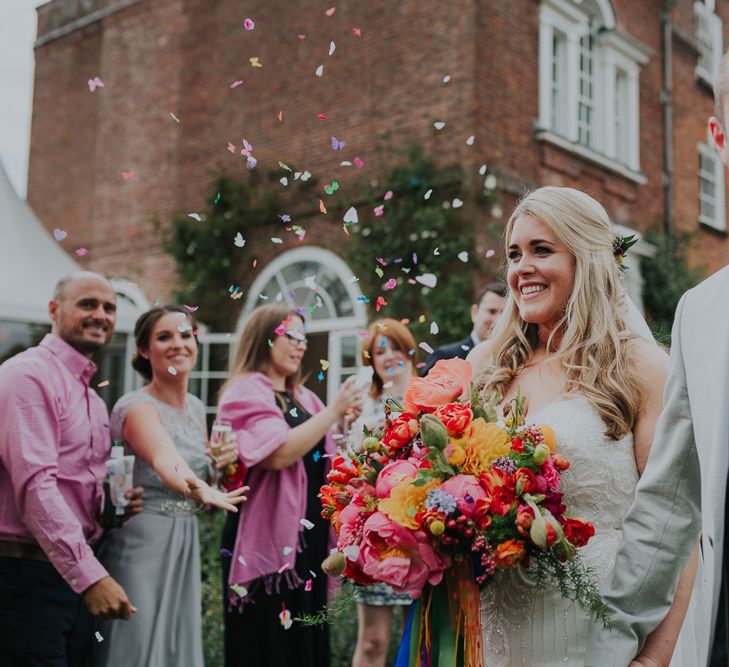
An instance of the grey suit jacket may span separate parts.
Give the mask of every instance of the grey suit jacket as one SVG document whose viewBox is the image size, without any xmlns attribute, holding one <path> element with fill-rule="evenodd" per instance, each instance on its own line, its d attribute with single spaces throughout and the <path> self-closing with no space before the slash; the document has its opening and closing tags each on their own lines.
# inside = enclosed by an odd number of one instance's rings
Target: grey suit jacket
<svg viewBox="0 0 729 667">
<path fill-rule="evenodd" d="M 624 521 L 624 538 L 611 578 L 602 593 L 617 622 L 611 632 L 599 627 L 594 628 L 589 639 L 586 665 L 593 667 L 625 667 L 642 647 L 646 637 L 660 622 L 669 609 L 678 580 L 700 535 L 704 563 L 703 608 L 698 611 L 709 622 L 704 624 L 700 645 L 706 653 L 711 645 L 718 603 L 724 533 L 724 503 L 729 465 L 729 266 L 684 295 L 677 309 L 672 336 L 671 365 L 664 398 L 664 410 L 659 420 L 647 465 L 638 485 L 634 503 Z M 696 665 L 706 664 L 706 656 L 701 656 Z"/>
</svg>

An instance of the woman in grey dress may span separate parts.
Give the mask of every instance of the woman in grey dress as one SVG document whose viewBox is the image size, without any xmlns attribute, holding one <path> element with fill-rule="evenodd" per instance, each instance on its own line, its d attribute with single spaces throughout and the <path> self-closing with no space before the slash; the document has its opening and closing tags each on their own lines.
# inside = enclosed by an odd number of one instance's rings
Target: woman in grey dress
<svg viewBox="0 0 729 667">
<path fill-rule="evenodd" d="M 96 663 L 99 667 L 117 667 L 126 665 L 203 667 L 198 529 L 195 512 L 204 505 L 212 505 L 235 512 L 235 505 L 243 501 L 245 488 L 226 494 L 205 483 L 212 471 L 206 452 L 207 432 L 204 406 L 200 400 L 187 392 L 189 375 L 195 365 L 198 350 L 194 320 L 181 306 L 156 307 L 141 316 L 135 326 L 137 352 L 132 364 L 147 380 L 146 386 L 122 397 L 114 407 L 111 418 L 112 439 L 124 441 L 126 453 L 135 454 L 134 483 L 145 488 L 143 512 L 120 528 L 108 533 L 98 556 L 113 578 L 121 584 L 139 609 L 130 622 L 104 621 L 101 626 Z M 216 458 L 219 466 L 237 459 L 233 445 Z"/>
</svg>

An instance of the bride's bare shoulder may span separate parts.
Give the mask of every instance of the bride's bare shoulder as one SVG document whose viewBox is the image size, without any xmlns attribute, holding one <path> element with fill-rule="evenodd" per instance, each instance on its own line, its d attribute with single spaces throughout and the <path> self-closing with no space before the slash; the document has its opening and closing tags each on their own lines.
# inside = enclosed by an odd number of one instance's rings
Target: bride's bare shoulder
<svg viewBox="0 0 729 667">
<path fill-rule="evenodd" d="M 466 359 L 471 365 L 473 370 L 474 376 L 481 372 L 488 362 L 491 356 L 492 350 L 492 344 L 488 341 L 484 341 L 475 346 L 469 353 Z"/>
</svg>

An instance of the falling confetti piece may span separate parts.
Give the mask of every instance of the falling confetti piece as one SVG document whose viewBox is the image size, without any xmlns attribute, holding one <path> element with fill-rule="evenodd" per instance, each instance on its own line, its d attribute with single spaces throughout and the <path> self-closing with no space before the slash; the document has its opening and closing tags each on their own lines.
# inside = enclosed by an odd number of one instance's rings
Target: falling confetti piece
<svg viewBox="0 0 729 667">
<path fill-rule="evenodd" d="M 310 530 L 314 527 L 314 523 L 304 518 L 299 520 L 301 521 L 299 522 L 305 529 Z"/>
<path fill-rule="evenodd" d="M 53 235 L 56 241 L 60 242 L 67 238 L 67 233 L 66 231 L 59 228 L 57 228 L 53 230 Z"/>
<path fill-rule="evenodd" d="M 174 113 L 170 112 L 170 114 L 169 114 L 175 122 L 179 123 L 181 122 L 180 120 Z"/>
<path fill-rule="evenodd" d="M 95 637 L 97 641 L 97 642 L 101 643 L 104 639 L 100 632 L 99 631 L 95 631 Z"/>
<path fill-rule="evenodd" d="M 434 350 L 431 346 L 424 342 L 419 343 L 419 347 L 429 354 L 432 354 Z"/>
<path fill-rule="evenodd" d="M 381 307 L 384 306 L 388 305 L 386 300 L 381 296 L 377 296 L 376 307 L 376 312 L 379 312 Z"/>
<path fill-rule="evenodd" d="M 336 48 L 335 43 L 336 42 L 332 41 L 330 43 L 328 55 L 331 56 L 334 52 Z"/>
<path fill-rule="evenodd" d="M 314 451 L 312 457 L 314 461 L 314 462 L 318 462 L 321 458 L 322 456 L 321 452 L 317 450 L 318 451 Z"/>
<path fill-rule="evenodd" d="M 393 196 L 393 192 L 390 190 L 388 190 L 385 194 L 383 198 L 386 201 L 391 200 Z"/>
<path fill-rule="evenodd" d="M 489 174 L 486 178 L 484 182 L 484 188 L 488 190 L 494 190 L 497 185 L 497 179 L 493 174 Z"/>
<path fill-rule="evenodd" d="M 234 242 L 236 246 L 241 248 L 245 246 L 246 241 L 245 240 L 240 232 L 238 232 L 235 237 Z"/>
<path fill-rule="evenodd" d="M 245 587 L 238 584 L 234 584 L 229 587 L 240 599 L 248 595 L 248 591 Z"/>
<path fill-rule="evenodd" d="M 306 583 L 305 581 L 305 586 L 304 590 L 309 593 L 312 589 L 312 583 L 313 585 L 312 579 L 307 579 Z"/>
<path fill-rule="evenodd" d="M 439 250 L 439 246 L 436 246 L 436 247 L 433 252 L 434 256 L 439 256 L 440 254 Z"/>
<path fill-rule="evenodd" d="M 463 206 L 463 201 L 458 198 L 454 198 L 452 202 L 452 207 L 455 208 L 459 208 Z"/>
<path fill-rule="evenodd" d="M 184 307 L 188 312 L 192 313 L 196 312 L 199 308 L 199 306 L 192 306 L 184 305 Z"/>
<path fill-rule="evenodd" d="M 327 212 L 327 210 L 322 200 L 320 198 L 319 202 L 319 206 L 320 210 L 321 213 L 326 214 Z"/>
<path fill-rule="evenodd" d="M 358 156 L 354 158 L 354 163 L 357 168 L 363 168 L 364 164 L 364 161 Z"/>
<path fill-rule="evenodd" d="M 315 74 L 317 77 L 321 77 L 323 76 L 324 66 L 325 65 L 321 64 L 316 68 L 315 73 Z"/>
<path fill-rule="evenodd" d="M 357 297 L 357 300 L 362 302 L 365 303 L 369 303 L 370 299 L 363 295 L 361 295 Z"/>
<path fill-rule="evenodd" d="M 298 39 L 303 40 L 307 37 L 306 36 L 305 34 L 298 34 Z"/>
<path fill-rule="evenodd" d="M 177 369 L 171 366 L 167 369 L 170 374 L 174 376 L 177 375 Z"/>
<path fill-rule="evenodd" d="M 424 195 L 424 199 L 428 201 L 430 197 L 433 191 L 434 190 L 430 189 L 429 190 L 428 189 Z"/>
<path fill-rule="evenodd" d="M 258 56 L 253 57 L 249 58 L 249 61 L 252 67 L 261 68 L 263 67 L 263 65 L 260 61 Z"/>
<path fill-rule="evenodd" d="M 110 385 L 110 381 L 108 380 L 102 380 L 104 381 L 100 381 L 97 385 L 97 388 L 100 388 L 105 387 Z"/>
<path fill-rule="evenodd" d="M 339 185 L 337 181 L 334 181 L 330 184 L 328 184 L 324 186 L 325 192 L 330 195 L 334 192 L 339 189 Z"/>
<path fill-rule="evenodd" d="M 94 92 L 96 88 L 105 87 L 103 81 L 97 76 L 92 79 L 88 79 L 88 85 L 90 92 Z"/>
<path fill-rule="evenodd" d="M 225 548 L 220 548 L 219 552 L 222 557 L 232 557 L 232 555 L 233 555 L 231 551 Z"/>
<path fill-rule="evenodd" d="M 281 122 L 283 121 L 283 111 L 279 111 L 277 117 L 278 121 Z"/>
<path fill-rule="evenodd" d="M 384 211 L 384 205 L 379 205 L 374 208 L 374 213 L 376 217 L 380 217 L 383 215 Z"/>
<path fill-rule="evenodd" d="M 354 28 L 353 29 L 353 34 L 356 36 L 354 37 L 360 38 L 362 33 L 360 28 L 356 27 Z"/>
<path fill-rule="evenodd" d="M 430 334 L 433 335 L 437 335 L 439 331 L 439 328 L 437 323 L 436 322 L 432 322 L 430 326 Z"/>
<path fill-rule="evenodd" d="M 293 407 L 289 412 L 290 415 L 295 418 L 298 417 L 298 411 L 296 407 Z"/>
<path fill-rule="evenodd" d="M 284 186 L 287 186 L 288 184 L 288 178 L 284 176 L 280 180 L 279 178 L 280 183 Z"/>
<path fill-rule="evenodd" d="M 246 31 L 250 31 L 254 29 L 255 28 L 255 24 L 253 20 L 249 18 L 246 18 L 243 23 L 243 26 Z"/>
<path fill-rule="evenodd" d="M 480 166 L 479 170 L 479 174 L 484 176 L 487 170 L 487 165 L 484 164 Z"/>
<path fill-rule="evenodd" d="M 333 150 L 342 150 L 345 146 L 345 142 L 343 141 L 338 140 L 335 136 L 331 136 L 331 146 Z"/>
<path fill-rule="evenodd" d="M 321 370 L 317 376 L 317 380 L 320 382 L 322 382 L 325 378 L 324 372 L 322 371 Z"/>
<path fill-rule="evenodd" d="M 465 263 L 469 261 L 469 256 L 467 251 L 462 251 L 457 256 L 460 261 Z"/>
<path fill-rule="evenodd" d="M 475 140 L 475 136 L 474 135 L 470 135 L 466 140 L 466 144 L 470 146 L 474 144 Z"/>
<path fill-rule="evenodd" d="M 333 6 L 331 7 L 325 11 L 326 16 L 331 17 L 335 12 L 337 7 Z"/>
<path fill-rule="evenodd" d="M 197 213 L 191 213 L 187 216 L 199 222 L 202 221 L 202 217 Z"/>
<path fill-rule="evenodd" d="M 134 170 L 130 170 L 128 171 L 124 171 L 122 172 L 122 176 L 124 181 L 128 181 L 134 178 L 135 174 Z"/>
<path fill-rule="evenodd" d="M 392 278 L 387 281 L 385 285 L 385 289 L 394 289 L 397 285 L 397 281 L 393 278 Z"/>
<path fill-rule="evenodd" d="M 290 629 L 293 623 L 291 616 L 291 612 L 284 607 L 286 606 L 282 603 L 283 610 L 278 614 L 280 621 L 280 623 L 283 627 L 286 630 Z"/>
<path fill-rule="evenodd" d="M 438 122 L 434 122 L 434 127 L 436 130 L 440 130 L 444 128 L 446 124 L 445 122 L 441 121 L 436 121 Z"/>
<path fill-rule="evenodd" d="M 432 288 L 436 286 L 437 282 L 437 278 L 435 274 L 430 273 L 426 273 L 419 276 L 416 276 L 415 280 L 419 283 L 427 287 Z"/>
<path fill-rule="evenodd" d="M 495 250 L 491 249 L 489 249 L 488 251 L 487 249 L 486 255 L 485 253 L 486 258 L 490 258 L 494 256 L 495 254 Z"/>
<path fill-rule="evenodd" d="M 289 546 L 287 546 L 282 549 L 282 552 L 285 557 L 293 552 L 293 548 Z"/>
<path fill-rule="evenodd" d="M 228 141 L 227 148 L 227 149 L 230 153 L 235 154 L 237 150 L 235 145 L 233 143 L 229 142 Z"/>
<path fill-rule="evenodd" d="M 376 275 L 380 278 L 381 278 L 384 276 L 384 272 L 380 267 L 376 267 L 375 270 Z"/>
<path fill-rule="evenodd" d="M 74 251 L 77 256 L 83 256 L 87 254 L 89 250 L 83 247 L 79 247 Z"/>
<path fill-rule="evenodd" d="M 253 169 L 256 167 L 257 163 L 257 159 L 252 156 L 248 156 L 247 159 L 247 168 L 249 169 Z"/>
<path fill-rule="evenodd" d="M 247 563 L 245 559 L 242 555 L 239 555 L 237 561 L 243 566 L 247 566 Z"/>
<path fill-rule="evenodd" d="M 443 83 L 446 84 L 450 82 L 451 80 L 451 75 L 445 75 L 442 80 Z"/>
<path fill-rule="evenodd" d="M 352 206 L 346 212 L 343 218 L 343 221 L 348 224 L 354 224 L 358 223 L 358 214 L 356 208 Z"/>
<path fill-rule="evenodd" d="M 236 80 L 230 84 L 230 88 L 233 89 L 238 87 L 243 84 L 243 80 Z"/>
</svg>

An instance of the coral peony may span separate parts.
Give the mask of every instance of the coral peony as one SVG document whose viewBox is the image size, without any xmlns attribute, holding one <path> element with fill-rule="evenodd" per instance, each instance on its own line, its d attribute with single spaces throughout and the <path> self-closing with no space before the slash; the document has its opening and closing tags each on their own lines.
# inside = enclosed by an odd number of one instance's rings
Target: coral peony
<svg viewBox="0 0 729 667">
<path fill-rule="evenodd" d="M 426 583 L 434 585 L 440 583 L 444 570 L 450 566 L 450 559 L 437 553 L 431 545 L 429 536 L 422 530 L 410 530 L 393 521 L 381 512 L 376 512 L 365 521 L 360 555 L 363 573 L 375 580 L 389 584 L 395 592 L 407 594 L 414 598 L 418 597 Z"/>
<path fill-rule="evenodd" d="M 445 426 L 450 435 L 457 435 L 463 432 L 469 425 L 474 416 L 469 404 L 450 403 L 447 405 L 437 408 L 434 414 Z"/>
<path fill-rule="evenodd" d="M 391 450 L 397 450 L 406 447 L 417 434 L 419 430 L 419 423 L 417 418 L 413 415 L 406 412 L 397 416 L 387 427 L 382 439 L 382 445 Z"/>
<path fill-rule="evenodd" d="M 456 399 L 469 390 L 472 376 L 472 370 L 469 363 L 461 359 L 438 360 L 425 378 L 413 378 L 409 380 L 408 387 L 402 403 L 409 412 L 416 413 L 421 411 L 432 412 L 437 408 Z"/>
<path fill-rule="evenodd" d="M 387 464 L 378 475 L 375 486 L 377 498 L 385 498 L 389 497 L 392 489 L 405 479 L 414 480 L 417 470 L 422 467 L 420 459 L 412 459 L 405 460 L 398 460 Z"/>
<path fill-rule="evenodd" d="M 471 475 L 459 474 L 443 482 L 439 487 L 441 491 L 449 493 L 456 498 L 457 508 L 460 512 L 469 518 L 474 518 L 476 515 L 478 501 L 487 498 L 486 493 L 479 482 L 477 478 Z"/>
</svg>

